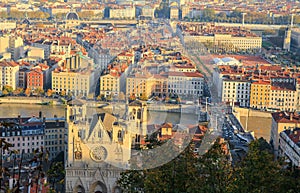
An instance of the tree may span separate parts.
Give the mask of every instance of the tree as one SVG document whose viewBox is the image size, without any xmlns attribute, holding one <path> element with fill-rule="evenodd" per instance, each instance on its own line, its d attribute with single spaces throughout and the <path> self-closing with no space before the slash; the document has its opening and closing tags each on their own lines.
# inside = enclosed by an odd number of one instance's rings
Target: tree
<svg viewBox="0 0 300 193">
<path fill-rule="evenodd" d="M 66 91 L 64 90 L 63 89 L 60 93 L 60 94 L 62 97 L 66 96 Z"/>
<path fill-rule="evenodd" d="M 10 10 L 9 17 L 16 19 L 20 19 L 25 18 L 25 14 L 26 13 L 22 12 L 16 10 L 12 10 L 11 12 Z"/>
<path fill-rule="evenodd" d="M 78 13 L 79 18 L 86 19 L 90 19 L 94 17 L 94 12 L 92 11 L 83 11 Z"/>
<path fill-rule="evenodd" d="M 0 18 L 6 19 L 8 16 L 7 12 L 5 11 L 1 11 L 0 14 Z"/>
<path fill-rule="evenodd" d="M 2 94 L 6 96 L 7 95 L 9 94 L 7 90 L 3 90 L 2 93 Z"/>
<path fill-rule="evenodd" d="M 271 189 L 273 193 L 274 192 L 294 192 L 290 190 L 294 187 L 288 187 L 290 188 L 284 186 L 286 178 L 282 169 L 282 163 L 279 161 L 274 161 L 274 157 L 270 145 L 262 138 L 259 139 L 253 141 L 249 146 L 249 151 L 246 156 L 236 168 L 235 177 L 236 180 L 232 183 L 234 189 L 233 192 L 270 192 Z"/>
<path fill-rule="evenodd" d="M 12 93 L 13 89 L 12 86 L 8 85 L 6 85 L 3 87 L 3 91 L 5 91 L 6 90 L 9 94 Z"/>
<path fill-rule="evenodd" d="M 25 94 L 28 98 L 31 94 L 31 89 L 27 88 L 25 91 Z"/>
<path fill-rule="evenodd" d="M 50 97 L 53 95 L 53 91 L 50 89 L 48 89 L 46 94 L 49 98 Z"/>
<path fill-rule="evenodd" d="M 126 171 L 121 174 L 121 177 L 118 181 L 119 186 L 126 192 L 139 192 L 141 191 L 146 193 L 155 192 L 197 192 L 198 184 L 196 183 L 198 174 L 196 167 L 197 160 L 194 156 L 192 152 L 191 146 L 188 146 L 183 152 L 170 162 L 156 168 L 151 169 L 137 170 Z M 157 160 L 151 160 L 151 156 L 145 154 L 141 157 L 148 157 L 150 161 L 155 161 Z M 164 156 L 157 155 L 163 159 L 164 159 Z M 167 154 L 171 152 L 166 152 L 165 156 L 169 156 Z M 151 147 L 155 148 L 155 145 Z"/>
<path fill-rule="evenodd" d="M 62 181 L 60 180 L 64 179 L 65 173 L 64 166 L 62 162 L 56 162 L 52 163 L 48 171 L 47 170 L 47 175 L 49 179 L 49 183 L 51 184 L 51 189 L 52 187 L 55 191 L 56 190 L 56 186 L 57 182 Z"/>
<path fill-rule="evenodd" d="M 36 96 L 40 96 L 44 94 L 44 90 L 41 88 L 37 88 L 37 90 L 36 88 L 34 92 L 38 95 Z"/>
<path fill-rule="evenodd" d="M 24 92 L 23 88 L 18 87 L 17 89 L 13 91 L 13 95 L 19 95 L 23 93 Z"/>
<path fill-rule="evenodd" d="M 27 18 L 34 19 L 46 19 L 50 17 L 49 13 L 44 12 L 40 11 L 31 11 L 33 12 L 28 12 L 27 16 L 29 17 Z"/>
<path fill-rule="evenodd" d="M 58 13 L 53 16 L 58 20 L 62 20 L 66 18 L 66 13 Z"/>
<path fill-rule="evenodd" d="M 214 21 L 215 17 L 216 16 L 215 11 L 214 9 L 207 8 L 203 10 L 202 17 L 204 21 Z"/>
<path fill-rule="evenodd" d="M 210 150 L 209 148 L 207 153 L 200 157 L 197 167 L 199 168 L 200 180 L 203 185 L 199 189 L 200 192 L 231 192 L 229 186 L 232 182 L 233 178 L 233 172 L 229 158 L 229 156 L 226 150 L 226 143 L 220 141 L 218 138 Z"/>
</svg>

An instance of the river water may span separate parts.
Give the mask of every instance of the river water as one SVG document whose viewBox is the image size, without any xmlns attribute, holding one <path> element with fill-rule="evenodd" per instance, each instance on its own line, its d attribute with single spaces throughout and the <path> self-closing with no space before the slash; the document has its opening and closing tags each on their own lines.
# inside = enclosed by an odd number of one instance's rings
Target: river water
<svg viewBox="0 0 300 193">
<path fill-rule="evenodd" d="M 19 115 L 23 116 L 21 117 L 38 116 L 40 111 L 41 111 L 43 115 L 41 115 L 47 118 L 51 118 L 55 116 L 60 117 L 64 117 L 65 115 L 65 107 L 63 106 L 41 105 L 27 104 L 0 104 L 0 118 L 11 118 L 16 117 Z M 170 122 L 174 124 L 182 123 L 184 124 L 188 122 L 190 124 L 196 124 L 197 122 L 197 115 L 190 115 L 192 114 L 185 115 L 181 115 L 178 113 L 155 112 L 154 112 L 152 112 L 154 111 L 148 112 L 148 123 L 151 124 L 160 124 L 166 122 Z M 103 109 L 97 108 L 90 108 L 86 111 L 90 114 L 105 112 Z"/>
</svg>

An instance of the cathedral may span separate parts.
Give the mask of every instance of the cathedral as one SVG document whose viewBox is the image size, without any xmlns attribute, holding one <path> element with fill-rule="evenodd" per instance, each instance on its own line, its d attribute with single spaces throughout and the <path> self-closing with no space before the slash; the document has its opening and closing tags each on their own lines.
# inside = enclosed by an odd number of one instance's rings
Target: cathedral
<svg viewBox="0 0 300 193">
<path fill-rule="evenodd" d="M 126 105 L 124 115 L 114 115 L 107 113 L 97 113 L 88 118 L 86 104 L 77 99 L 68 102 L 66 109 L 66 117 L 67 143 L 65 157 L 66 163 L 65 167 L 66 171 L 66 193 L 117 193 L 121 191 L 116 182 L 123 170 L 130 168 L 131 148 L 141 141 L 141 136 L 146 136 L 147 120 L 147 108 L 144 103 L 137 101 Z"/>
</svg>

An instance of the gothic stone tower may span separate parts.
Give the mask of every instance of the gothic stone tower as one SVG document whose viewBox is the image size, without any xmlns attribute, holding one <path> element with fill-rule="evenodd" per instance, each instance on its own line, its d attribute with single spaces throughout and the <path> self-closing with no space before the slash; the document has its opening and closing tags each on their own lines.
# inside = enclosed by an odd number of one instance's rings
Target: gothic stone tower
<svg viewBox="0 0 300 193">
<path fill-rule="evenodd" d="M 87 115 L 86 105 L 81 101 L 76 99 L 69 102 L 66 108 L 66 127 L 67 133 L 66 158 L 65 166 L 66 172 L 66 193 L 116 193 L 121 191 L 116 182 L 119 177 L 122 170 L 121 168 L 125 168 L 130 158 L 131 150 L 131 141 L 132 137 L 126 130 L 126 128 L 120 126 L 113 115 L 106 113 L 94 114 L 90 119 Z"/>
</svg>

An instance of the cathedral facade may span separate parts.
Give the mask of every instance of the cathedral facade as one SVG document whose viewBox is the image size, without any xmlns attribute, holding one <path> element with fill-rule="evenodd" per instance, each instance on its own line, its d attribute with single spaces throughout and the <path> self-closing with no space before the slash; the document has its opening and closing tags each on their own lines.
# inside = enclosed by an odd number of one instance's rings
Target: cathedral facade
<svg viewBox="0 0 300 193">
<path fill-rule="evenodd" d="M 141 103 L 128 104 L 122 119 L 118 119 L 110 113 L 102 113 L 94 114 L 91 118 L 87 117 L 87 108 L 81 101 L 76 99 L 69 102 L 66 108 L 66 129 L 68 134 L 67 139 L 66 153 L 65 161 L 66 177 L 65 181 L 66 185 L 66 193 L 117 193 L 122 191 L 116 184 L 121 172 L 125 169 L 130 168 L 129 162 L 131 155 L 131 147 L 140 141 L 140 136 L 144 136 L 146 132 L 145 127 L 147 120 L 146 114 L 147 110 Z"/>
</svg>

